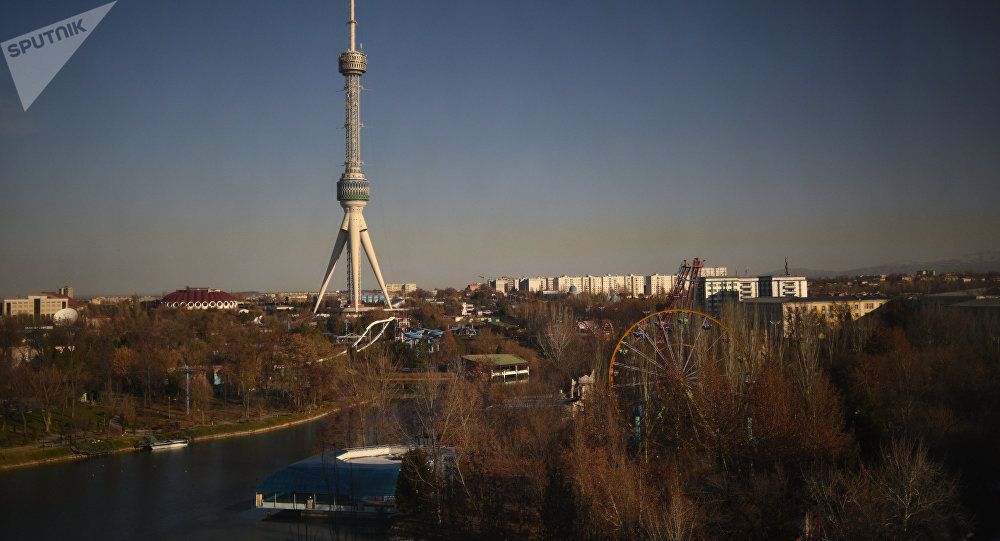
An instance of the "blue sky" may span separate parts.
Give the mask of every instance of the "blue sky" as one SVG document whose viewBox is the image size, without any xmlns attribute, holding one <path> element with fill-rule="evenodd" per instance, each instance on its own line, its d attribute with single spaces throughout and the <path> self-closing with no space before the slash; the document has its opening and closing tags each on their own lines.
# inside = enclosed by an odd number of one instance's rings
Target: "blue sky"
<svg viewBox="0 0 1000 541">
<path fill-rule="evenodd" d="M 1000 35 L 1000 7 L 994 2 L 811 2 L 519 1 L 498 2 L 357 0 L 358 38 L 370 61 L 362 101 L 362 154 L 373 197 L 365 212 L 386 281 L 461 287 L 483 275 L 535 275 L 674 272 L 682 259 L 698 256 L 735 270 L 759 273 L 780 268 L 786 255 L 795 267 L 842 269 L 902 260 L 935 259 L 1000 248 Z M 9 71 L 0 69 L 0 297 L 73 285 L 78 296 L 164 292 L 190 285 L 234 290 L 317 290 L 342 216 L 333 187 L 343 167 L 343 84 L 335 59 L 347 47 L 347 1 L 152 1 L 120 0 L 27 112 L 22 111 Z M 101 0 L 7 1 L 0 6 L 0 42 L 96 7 Z M 332 287 L 343 288 L 347 279 L 339 268 Z"/>
</svg>

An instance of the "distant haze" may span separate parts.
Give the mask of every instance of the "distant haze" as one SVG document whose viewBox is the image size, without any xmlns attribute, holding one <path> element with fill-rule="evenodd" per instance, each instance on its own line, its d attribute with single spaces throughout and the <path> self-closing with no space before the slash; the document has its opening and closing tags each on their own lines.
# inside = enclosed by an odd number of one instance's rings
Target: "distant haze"
<svg viewBox="0 0 1000 541">
<path fill-rule="evenodd" d="M 672 273 L 686 257 L 757 274 L 781 268 L 786 255 L 795 268 L 857 269 L 901 261 L 937 261 L 1000 249 L 1000 24 L 997 2 L 845 2 L 823 3 L 513 0 L 505 2 L 357 0 L 358 39 L 369 58 L 362 97 L 362 155 L 373 193 L 365 215 L 386 281 L 461 287 L 483 275 Z M 347 1 L 190 1 L 119 2 L 25 113 L 7 70 L 0 71 L 0 298 L 73 285 L 78 296 L 164 292 L 190 285 L 233 290 L 317 290 L 343 214 L 333 188 L 343 166 L 343 79 L 337 72 L 337 55 L 347 47 Z M 0 8 L 0 42 L 96 7 L 101 0 L 13 1 Z M 345 287 L 341 263 L 331 286 Z"/>
</svg>

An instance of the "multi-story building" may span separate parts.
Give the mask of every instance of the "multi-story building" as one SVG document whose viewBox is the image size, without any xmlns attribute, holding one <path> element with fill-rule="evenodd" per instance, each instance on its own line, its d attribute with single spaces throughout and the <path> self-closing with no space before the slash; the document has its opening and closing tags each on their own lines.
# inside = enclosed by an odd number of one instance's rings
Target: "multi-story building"
<svg viewBox="0 0 1000 541">
<path fill-rule="evenodd" d="M 521 291 L 534 292 L 539 292 L 546 289 L 546 278 L 542 277 L 537 277 L 533 278 L 522 278 L 520 281 L 519 288 Z"/>
<path fill-rule="evenodd" d="M 700 269 L 699 275 L 702 277 L 724 277 L 728 275 L 728 268 L 723 266 L 724 267 L 711 267 L 705 266 Z"/>
<path fill-rule="evenodd" d="M 620 294 L 626 290 L 625 281 L 625 276 L 619 275 L 603 275 L 601 279 L 602 290 L 601 294 Z"/>
<path fill-rule="evenodd" d="M 501 292 L 513 291 L 569 293 L 575 285 L 574 292 L 598 295 L 621 294 L 635 297 L 643 294 L 653 296 L 669 294 L 676 285 L 676 276 L 659 274 L 645 275 L 615 275 L 607 274 L 602 276 L 589 275 L 579 276 L 538 277 L 513 279 L 505 277 L 489 280 L 486 284 Z M 777 276 L 745 277 L 727 276 L 727 267 L 702 267 L 699 271 L 699 281 L 685 284 L 685 288 L 697 285 L 701 299 L 712 299 L 724 292 L 732 292 L 733 297 L 740 300 L 761 297 L 804 297 L 808 295 L 807 283 L 805 277 Z"/>
<path fill-rule="evenodd" d="M 739 277 L 740 296 L 740 300 L 759 297 L 759 279 L 756 277 Z"/>
<path fill-rule="evenodd" d="M 598 295 L 607 295 L 615 293 L 619 293 L 625 290 L 625 277 L 620 275 L 609 275 L 599 276 L 588 275 L 581 278 L 582 283 L 578 288 L 580 292 Z"/>
<path fill-rule="evenodd" d="M 742 277 L 706 277 L 699 280 L 698 298 L 702 300 L 707 311 L 714 313 L 719 310 L 727 298 L 736 301 L 744 301 L 744 300 L 758 297 L 758 278 Z"/>
<path fill-rule="evenodd" d="M 759 297 L 808 297 L 807 285 L 807 281 L 805 277 L 782 276 L 759 276 Z"/>
<path fill-rule="evenodd" d="M 639 275 L 629 274 L 624 277 L 624 289 L 625 293 L 632 297 L 637 297 L 646 293 L 646 282 L 647 277 Z"/>
<path fill-rule="evenodd" d="M 418 289 L 417 284 L 413 283 L 388 283 L 385 288 L 390 295 L 406 295 Z"/>
<path fill-rule="evenodd" d="M 597 294 L 602 293 L 601 281 L 600 277 L 589 275 L 581 277 L 581 284 L 578 288 L 580 293 Z"/>
<path fill-rule="evenodd" d="M 488 280 L 488 285 L 496 291 L 499 292 L 504 293 L 512 291 L 517 291 L 519 287 L 519 280 L 505 276 L 502 277 Z"/>
<path fill-rule="evenodd" d="M 8 316 L 19 316 L 50 317 L 60 310 L 69 307 L 71 299 L 65 296 L 59 296 L 55 294 L 45 292 L 31 295 L 24 299 L 4 299 L 3 304 L 3 315 Z"/>
<path fill-rule="evenodd" d="M 654 296 L 667 294 L 673 289 L 675 277 L 674 275 L 668 275 L 654 274 L 646 277 L 645 290 L 646 294 Z"/>
<path fill-rule="evenodd" d="M 746 299 L 745 304 L 756 316 L 761 323 L 781 330 L 784 337 L 793 334 L 800 324 L 812 318 L 818 318 L 833 326 L 839 325 L 845 319 L 858 319 L 876 310 L 888 302 L 888 297 L 859 297 L 841 296 L 804 298 L 784 297 L 766 297 L 762 296 L 755 299 Z"/>
<path fill-rule="evenodd" d="M 577 275 L 573 277 L 564 275 L 555 278 L 552 290 L 553 289 L 558 291 L 561 293 L 565 293 L 569 292 L 572 286 L 576 286 L 577 291 L 583 291 L 583 279 Z"/>
</svg>

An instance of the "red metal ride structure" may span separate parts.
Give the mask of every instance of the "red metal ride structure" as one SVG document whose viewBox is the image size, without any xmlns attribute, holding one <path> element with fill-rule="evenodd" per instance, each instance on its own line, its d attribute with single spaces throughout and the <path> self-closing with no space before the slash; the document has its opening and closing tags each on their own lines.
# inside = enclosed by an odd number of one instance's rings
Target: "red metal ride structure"
<svg viewBox="0 0 1000 541">
<path fill-rule="evenodd" d="M 696 257 L 690 263 L 685 259 L 679 269 L 672 289 L 668 295 L 666 303 L 662 308 L 664 310 L 673 308 L 690 310 L 693 309 L 697 291 L 698 282 L 701 276 L 701 271 L 704 266 L 704 261 Z"/>
</svg>

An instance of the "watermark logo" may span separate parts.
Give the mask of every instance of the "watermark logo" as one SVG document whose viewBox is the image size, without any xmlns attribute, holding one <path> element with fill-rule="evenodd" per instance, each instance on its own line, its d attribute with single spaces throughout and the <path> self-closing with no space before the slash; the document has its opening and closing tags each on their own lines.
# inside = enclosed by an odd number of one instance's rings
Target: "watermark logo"
<svg viewBox="0 0 1000 541">
<path fill-rule="evenodd" d="M 13 79 L 24 111 L 30 106 L 116 3 L 117 0 L 72 17 L 71 17 L 1 43 L 0 50 L 2 50 Z"/>
</svg>

